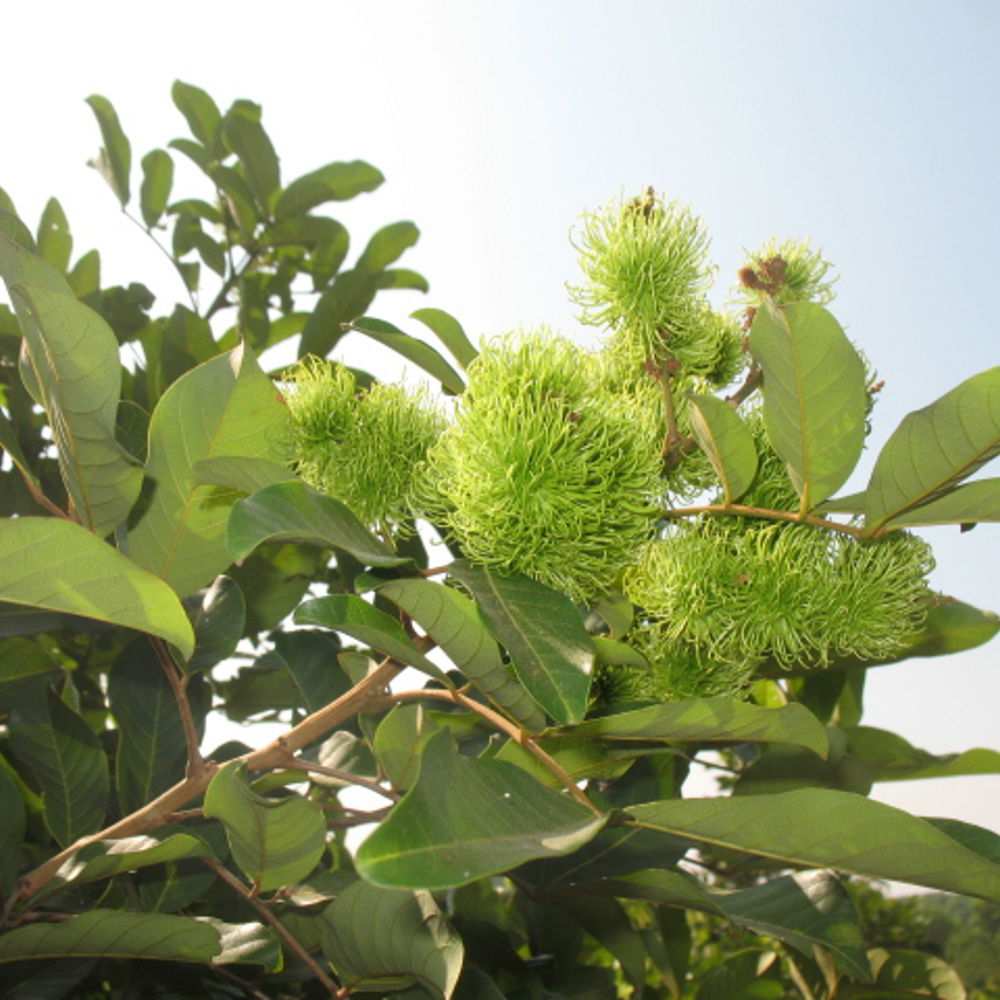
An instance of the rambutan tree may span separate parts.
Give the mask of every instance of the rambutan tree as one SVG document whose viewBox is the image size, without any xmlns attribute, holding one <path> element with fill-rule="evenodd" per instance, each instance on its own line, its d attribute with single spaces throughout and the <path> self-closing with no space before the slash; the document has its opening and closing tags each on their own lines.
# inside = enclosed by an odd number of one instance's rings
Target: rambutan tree
<svg viewBox="0 0 1000 1000">
<path fill-rule="evenodd" d="M 1000 903 L 1000 837 L 962 821 L 919 818 L 867 798 L 874 781 L 1000 771 L 997 752 L 935 757 L 861 721 L 867 668 L 977 646 L 998 632 L 997 617 L 930 590 L 931 548 L 911 528 L 1000 520 L 1000 480 L 970 477 L 1000 450 L 1000 367 L 979 374 L 905 418 L 874 459 L 865 490 L 844 495 L 871 427 L 879 380 L 833 316 L 830 265 L 805 241 L 772 241 L 746 259 L 733 312 L 712 306 L 708 232 L 693 211 L 650 190 L 587 215 L 577 229 L 582 319 L 602 331 L 596 350 L 543 328 L 473 344 L 455 318 L 435 307 L 413 313 L 423 339 L 367 314 L 385 289 L 427 289 L 422 276 L 395 264 L 419 233 L 409 221 L 379 229 L 349 266 L 349 233 L 321 208 L 376 189 L 383 176 L 366 162 L 334 162 L 286 183 L 257 105 L 241 99 L 223 113 L 205 91 L 178 81 L 172 96 L 191 133 L 143 156 L 137 196 L 130 145 L 108 100 L 89 97 L 104 143 L 96 162 L 122 207 L 173 262 L 185 300 L 162 313 L 145 285 L 104 286 L 97 250 L 73 259 L 69 222 L 53 198 L 34 232 L 0 191 L 0 267 L 11 305 L 0 309 L 0 789 L 1 997 L 597 997 L 963 997 L 962 982 L 942 960 L 909 948 L 866 948 L 848 878 L 890 879 Z M 339 361 L 338 344 L 349 331 L 391 347 L 434 384 L 395 384 Z M 232 720 L 281 720 L 285 734 L 260 746 L 205 737 L 211 708 Z M 172 187 L 177 154 L 198 168 L 206 190 L 179 198 Z M 717 796 L 683 796 L 694 763 L 720 770 Z M 296 345 L 299 363 L 267 373 L 256 358 L 278 344 Z M 705 936 L 705 915 L 729 922 L 738 947 Z"/>
</svg>

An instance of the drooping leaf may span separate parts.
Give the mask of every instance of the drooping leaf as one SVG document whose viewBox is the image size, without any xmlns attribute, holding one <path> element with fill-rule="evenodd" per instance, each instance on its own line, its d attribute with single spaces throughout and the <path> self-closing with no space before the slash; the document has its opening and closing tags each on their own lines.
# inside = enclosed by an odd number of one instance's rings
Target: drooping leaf
<svg viewBox="0 0 1000 1000">
<path fill-rule="evenodd" d="M 377 169 L 362 161 L 330 163 L 291 182 L 281 193 L 275 206 L 275 218 L 283 219 L 302 214 L 325 202 L 348 200 L 363 192 L 374 191 L 384 180 L 384 176 Z"/>
<path fill-rule="evenodd" d="M 853 995 L 862 1000 L 867 997 L 891 1000 L 913 997 L 930 997 L 939 1000 L 966 1000 L 966 991 L 958 972 L 937 956 L 916 950 L 875 948 L 870 951 L 868 956 L 874 981 L 872 988 Z"/>
<path fill-rule="evenodd" d="M 375 277 L 377 287 L 382 290 L 397 289 L 403 289 L 420 291 L 425 293 L 430 290 L 430 285 L 426 278 L 418 272 L 404 268 L 390 268 L 377 273 Z"/>
<path fill-rule="evenodd" d="M 412 319 L 416 319 L 432 330 L 457 361 L 463 369 L 467 369 L 470 363 L 478 356 L 478 352 L 469 340 L 464 330 L 458 320 L 443 310 L 429 307 L 416 310 L 410 314 Z"/>
<path fill-rule="evenodd" d="M 750 349 L 763 370 L 764 420 L 771 443 L 785 463 L 801 501 L 801 511 L 807 512 L 831 496 L 846 480 L 862 453 L 867 402 L 864 364 L 833 316 L 821 306 L 804 301 L 780 308 L 768 300 L 757 312 L 750 334 Z"/>
<path fill-rule="evenodd" d="M 154 634 L 177 646 L 185 657 L 195 648 L 191 627 L 176 594 L 161 580 L 135 565 L 132 561 L 77 524 L 56 518 L 21 517 L 0 522 L 0 601 L 94 619 Z"/>
<path fill-rule="evenodd" d="M 397 621 L 355 595 L 339 594 L 307 601 L 298 607 L 293 620 L 298 624 L 320 625 L 344 633 L 401 662 L 415 667 L 436 678 L 444 680 L 443 672 L 422 654 Z"/>
<path fill-rule="evenodd" d="M 355 265 L 356 270 L 370 274 L 375 274 L 384 270 L 401 256 L 407 249 L 415 244 L 419 238 L 419 230 L 411 221 L 401 221 L 386 226 L 376 232 L 370 239 Z"/>
<path fill-rule="evenodd" d="M 70 886 L 112 877 L 118 874 L 185 858 L 215 857 L 212 848 L 201 838 L 188 833 L 176 832 L 161 837 L 138 835 L 118 839 L 94 841 L 77 850 L 62 864 L 54 877 L 33 900 L 37 901 Z"/>
<path fill-rule="evenodd" d="M 1000 478 L 990 478 L 959 485 L 938 498 L 911 508 L 888 522 L 887 527 L 893 528 L 947 524 L 974 524 L 980 522 L 1000 522 Z"/>
<path fill-rule="evenodd" d="M 447 731 L 436 732 L 425 745 L 417 782 L 357 851 L 356 866 L 365 879 L 388 888 L 445 889 L 508 870 L 531 859 L 566 854 L 586 843 L 603 827 L 605 820 L 564 795 L 538 784 L 520 769 L 504 762 L 461 757 L 454 749 Z"/>
<path fill-rule="evenodd" d="M 312 354 L 321 357 L 326 357 L 344 334 L 343 325 L 351 322 L 364 314 L 378 292 L 376 276 L 354 269 L 337 273 L 332 284 L 325 288 L 303 329 L 298 351 L 299 358 Z"/>
<path fill-rule="evenodd" d="M 140 190 L 140 206 L 143 219 L 149 229 L 158 223 L 166 208 L 173 182 L 173 159 L 163 149 L 154 149 L 145 155 L 141 162 L 143 173 L 143 178 Z"/>
<path fill-rule="evenodd" d="M 96 160 L 91 164 L 100 172 L 114 192 L 123 207 L 128 203 L 130 196 L 131 149 L 130 144 L 121 127 L 117 114 L 109 101 L 101 95 L 92 95 L 85 100 L 93 111 L 98 122 L 104 144 Z"/>
<path fill-rule="evenodd" d="M 220 112 L 214 101 L 204 90 L 176 79 L 172 85 L 171 94 L 173 103 L 184 116 L 193 136 L 208 149 L 212 149 L 222 117 Z"/>
<path fill-rule="evenodd" d="M 157 484 L 148 510 L 129 536 L 130 554 L 137 563 L 162 577 L 183 597 L 208 583 L 231 562 L 225 546 L 226 523 L 237 493 L 220 488 L 196 485 L 195 463 L 203 459 L 238 456 L 280 462 L 286 414 L 269 379 L 263 374 L 249 350 L 241 346 L 206 362 L 181 377 L 162 396 L 151 418 L 148 474 Z"/>
<path fill-rule="evenodd" d="M 188 671 L 204 670 L 228 658 L 235 650 L 239 640 L 243 636 L 246 618 L 246 606 L 241 590 L 232 578 L 220 575 L 204 592 L 198 592 L 188 599 L 195 636 L 195 652 L 185 666 Z"/>
<path fill-rule="evenodd" d="M 405 358 L 412 361 L 439 381 L 444 389 L 452 393 L 459 394 L 464 390 L 464 381 L 436 350 L 423 342 L 408 335 L 391 324 L 374 318 L 365 316 L 354 320 L 350 325 L 350 330 L 364 335 L 388 347 Z"/>
<path fill-rule="evenodd" d="M 789 744 L 806 748 L 822 757 L 826 756 L 828 745 L 826 729 L 807 708 L 794 703 L 780 708 L 765 708 L 736 699 L 714 697 L 691 701 L 660 704 L 594 718 L 582 723 L 573 730 L 576 734 L 622 740 L 664 740 L 670 742 L 756 742 Z"/>
<path fill-rule="evenodd" d="M 380 888 L 358 880 L 344 890 L 322 912 L 321 935 L 324 954 L 334 967 L 341 981 L 363 991 L 395 990 L 417 981 L 434 996 L 447 1000 L 452 996 L 462 968 L 464 950 L 462 941 L 448 925 L 429 892 L 416 893 Z"/>
<path fill-rule="evenodd" d="M 52 836 L 63 846 L 99 829 L 107 811 L 109 787 L 107 760 L 95 734 L 82 718 L 61 700 L 52 689 L 48 688 L 44 699 L 32 705 L 21 703 L 11 715 L 10 728 L 11 749 L 20 761 L 30 769 L 42 791 L 45 822 Z"/>
<path fill-rule="evenodd" d="M 37 253 L 61 272 L 65 272 L 69 266 L 73 243 L 67 218 L 58 199 L 50 198 L 43 211 L 40 221 L 37 236 Z"/>
<path fill-rule="evenodd" d="M 521 574 L 503 575 L 492 569 L 475 566 L 466 560 L 458 560 L 450 565 L 448 572 L 470 591 L 495 636 L 509 651 L 518 679 L 536 702 L 558 723 L 580 722 L 588 706 L 590 678 L 594 655 L 593 644 L 569 598 Z"/>
<path fill-rule="evenodd" d="M 96 909 L 57 923 L 35 923 L 17 928 L 0 937 L 0 963 L 28 959 L 58 959 L 68 956 L 139 958 L 221 965 L 235 963 L 262 965 L 268 971 L 277 971 L 281 966 L 281 948 L 271 932 L 256 923 L 230 924 L 211 919 L 163 914 L 145 914 L 106 909 Z"/>
<path fill-rule="evenodd" d="M 144 637 L 139 637 L 123 651 L 113 665 L 108 677 L 108 694 L 109 706 L 117 724 L 119 736 L 116 758 L 116 778 L 119 801 L 126 813 L 138 809 L 184 777 L 187 754 L 182 721 L 175 696 L 151 643 Z M 188 699 L 199 733 L 203 728 L 211 697 L 203 680 L 197 677 L 187 686 Z"/>
<path fill-rule="evenodd" d="M 545 717 L 530 697 L 511 675 L 503 663 L 497 644 L 483 622 L 475 605 L 467 598 L 452 588 L 415 577 L 395 580 L 381 586 L 379 592 L 394 602 L 414 620 L 443 650 L 462 673 L 484 694 L 518 721 L 529 731 L 535 732 L 545 727 Z"/>
<path fill-rule="evenodd" d="M 1000 370 L 999 366 L 973 376 L 929 405 L 906 416 L 890 437 L 877 458 L 866 492 L 865 534 L 872 535 L 921 505 L 938 499 L 1000 452 Z"/>
<path fill-rule="evenodd" d="M 911 780 L 965 775 L 1000 774 L 1000 752 L 984 748 L 973 748 L 960 753 L 934 755 L 913 746 L 898 734 L 872 727 L 858 726 L 847 730 L 848 749 L 873 767 L 875 781 Z"/>
<path fill-rule="evenodd" d="M 827 789 L 807 788 L 776 794 L 729 798 L 691 799 L 649 803 L 628 809 L 633 820 L 643 826 L 719 846 L 812 867 L 828 867 L 869 877 L 891 879 L 1000 901 L 1000 866 L 979 855 L 929 823 L 894 808 L 851 793 Z"/>
<path fill-rule="evenodd" d="M 261 123 L 261 107 L 253 102 L 241 99 L 236 101 L 223 117 L 222 124 L 223 134 L 228 145 L 237 156 L 248 184 L 256 197 L 258 205 L 265 214 L 269 212 L 272 196 L 280 186 L 279 162 L 272 143 Z"/>
<path fill-rule="evenodd" d="M 757 452 L 752 435 L 732 406 L 715 396 L 690 394 L 689 398 L 692 431 L 699 445 L 708 457 L 722 484 L 726 505 L 736 501 L 750 486 L 757 471 Z"/>
<path fill-rule="evenodd" d="M 204 815 L 224 822 L 234 861 L 261 893 L 301 880 L 315 867 L 325 848 L 326 825 L 322 810 L 313 802 L 296 793 L 280 798 L 263 797 L 251 790 L 247 778 L 245 764 L 233 761 L 216 772 L 205 794 Z"/>
<path fill-rule="evenodd" d="M 235 503 L 227 528 L 227 545 L 232 560 L 241 561 L 260 544 L 279 541 L 294 541 L 342 549 L 367 566 L 391 567 L 404 564 L 409 560 L 397 554 L 369 531 L 345 505 L 312 489 L 302 482 L 287 482 L 270 486 L 251 496 Z"/>
<path fill-rule="evenodd" d="M 46 278 L 47 285 L 25 284 L 8 285 L 24 332 L 26 350 L 25 359 L 49 419 L 58 453 L 60 470 L 75 512 L 81 521 L 102 537 L 124 520 L 138 495 L 142 478 L 141 470 L 116 440 L 116 420 L 121 388 L 121 370 L 116 336 L 101 317 L 70 294 L 55 289 L 54 283 Z M 23 260 L 24 250 L 9 248 L 21 261 L 23 272 L 38 270 Z M 0 262 L 7 281 L 20 267 L 8 268 L 9 258 Z"/>
</svg>

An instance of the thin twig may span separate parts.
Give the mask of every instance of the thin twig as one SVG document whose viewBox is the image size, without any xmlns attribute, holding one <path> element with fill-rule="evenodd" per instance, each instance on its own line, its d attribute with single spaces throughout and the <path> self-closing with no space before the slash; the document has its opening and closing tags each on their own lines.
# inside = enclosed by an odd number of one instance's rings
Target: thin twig
<svg viewBox="0 0 1000 1000">
<path fill-rule="evenodd" d="M 185 738 L 187 753 L 186 773 L 188 777 L 193 777 L 205 769 L 205 762 L 200 752 L 197 729 L 186 691 L 189 674 L 181 677 L 164 640 L 149 635 L 149 640 L 172 689 L 177 703 Z"/>
<path fill-rule="evenodd" d="M 285 769 L 316 773 L 353 785 L 361 787 L 380 795 L 393 801 L 397 801 L 399 797 L 397 793 L 381 785 L 376 781 L 359 776 L 346 771 L 330 767 L 300 758 L 295 758 L 285 765 Z"/>
<path fill-rule="evenodd" d="M 726 397 L 725 401 L 735 408 L 756 391 L 762 383 L 762 371 L 754 361 L 751 366 L 743 383 L 732 395 Z"/>
<path fill-rule="evenodd" d="M 422 689 L 406 692 L 394 693 L 388 696 L 387 700 L 395 702 L 407 702 L 427 699 L 447 701 L 469 710 L 479 715 L 508 736 L 533 756 L 562 783 L 573 798 L 599 816 L 604 815 L 589 799 L 575 783 L 570 775 L 522 729 L 491 709 L 457 691 L 436 689 Z"/>
<path fill-rule="evenodd" d="M 213 972 L 220 975 L 225 978 L 238 985 L 249 994 L 252 1000 L 272 1000 L 267 995 L 258 990 L 251 984 L 222 966 L 213 966 Z"/>
<path fill-rule="evenodd" d="M 447 572 L 450 568 L 451 563 L 418 571 L 421 577 L 430 577 Z"/>
<path fill-rule="evenodd" d="M 180 278 L 188 295 L 193 310 L 196 314 L 198 310 L 198 303 L 196 294 L 188 285 L 179 261 L 167 250 L 153 234 L 151 229 L 146 226 L 123 208 L 122 211 L 125 217 L 140 229 L 168 259 Z"/>
<path fill-rule="evenodd" d="M 844 524 L 814 515 L 733 504 L 728 505 L 708 505 L 669 509 L 661 512 L 660 517 L 674 519 L 702 514 L 714 516 L 739 516 L 806 524 L 858 538 L 863 535 L 860 528 Z"/>
<path fill-rule="evenodd" d="M 339 988 L 303 946 L 278 919 L 265 903 L 260 900 L 249 887 L 215 859 L 206 857 L 201 859 L 218 877 L 239 893 L 242 897 L 258 914 L 265 922 L 269 924 L 292 952 L 307 965 L 310 970 L 331 996 L 337 997 Z"/>
</svg>

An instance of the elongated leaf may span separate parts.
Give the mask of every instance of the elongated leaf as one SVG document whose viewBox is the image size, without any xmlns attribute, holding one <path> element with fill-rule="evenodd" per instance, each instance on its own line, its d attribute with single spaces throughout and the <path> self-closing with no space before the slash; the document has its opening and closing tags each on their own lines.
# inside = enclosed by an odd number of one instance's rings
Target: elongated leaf
<svg viewBox="0 0 1000 1000">
<path fill-rule="evenodd" d="M 272 384 L 246 347 L 240 346 L 226 354 L 212 359 L 187 373 L 165 392 L 151 417 L 148 474 L 157 484 L 148 511 L 129 536 L 130 554 L 137 563 L 162 577 L 183 597 L 208 583 L 231 562 L 225 546 L 226 523 L 237 494 L 214 487 L 196 485 L 195 463 L 203 459 L 238 456 L 280 462 L 286 414 Z"/>
<path fill-rule="evenodd" d="M 365 316 L 355 320 L 350 325 L 350 330 L 360 333 L 390 348 L 402 356 L 412 361 L 439 381 L 446 390 L 459 395 L 464 389 L 464 381 L 436 350 L 423 342 L 408 335 L 391 324 L 374 318 Z"/>
<path fill-rule="evenodd" d="M 301 214 L 325 202 L 348 200 L 363 192 L 374 191 L 384 180 L 384 176 L 377 169 L 362 161 L 330 163 L 295 180 L 281 193 L 275 206 L 275 218 L 282 219 Z"/>
<path fill-rule="evenodd" d="M 429 291 L 430 287 L 429 283 L 425 277 L 419 273 L 410 269 L 402 268 L 390 268 L 377 273 L 375 278 L 378 289 L 404 289 L 421 291 L 425 293 Z"/>
<path fill-rule="evenodd" d="M 905 527 L 946 524 L 974 524 L 980 522 L 1000 522 L 1000 478 L 990 478 L 960 485 L 950 490 L 946 494 L 928 502 L 912 508 L 887 522 L 887 527 L 892 529 Z"/>
<path fill-rule="evenodd" d="M 867 400 L 864 365 L 834 317 L 822 307 L 808 302 L 795 303 L 782 309 L 768 301 L 758 310 L 750 334 L 750 349 L 763 370 L 764 420 L 771 443 L 788 468 L 793 483 L 801 498 L 801 509 L 804 513 L 826 500 L 844 483 L 856 464 L 863 448 Z"/>
<path fill-rule="evenodd" d="M 355 595 L 340 594 L 311 600 L 299 606 L 294 617 L 295 623 L 321 625 L 346 634 L 399 661 L 415 667 L 439 679 L 444 680 L 443 672 L 422 654 L 398 622 Z"/>
<path fill-rule="evenodd" d="M 214 857 L 213 849 L 202 839 L 187 833 L 178 832 L 162 837 L 139 835 L 113 840 L 102 840 L 91 842 L 73 853 L 61 866 L 51 882 L 35 897 L 35 901 L 61 891 L 68 886 L 109 878 L 120 873 L 187 858 Z"/>
<path fill-rule="evenodd" d="M 82 522 L 103 537 L 124 520 L 140 492 L 142 471 L 118 443 L 115 432 L 117 411 L 121 389 L 121 369 L 118 357 L 118 341 L 105 320 L 70 294 L 52 290 L 53 282 L 46 285 L 18 284 L 9 287 L 24 332 L 27 362 L 49 418 L 58 452 L 60 470 L 75 512 Z M 13 250 L 25 271 L 35 270 L 23 258 L 25 251 Z M 6 280 L 18 269 L 3 267 Z"/>
<path fill-rule="evenodd" d="M 227 544 L 230 555 L 236 561 L 244 560 L 258 545 L 268 542 L 294 541 L 344 550 L 366 565 L 386 567 L 402 565 L 410 560 L 399 556 L 368 530 L 344 504 L 321 494 L 300 482 L 288 482 L 268 487 L 250 497 L 238 501 L 232 511 L 227 530 Z"/>
<path fill-rule="evenodd" d="M 537 703 L 558 723 L 578 722 L 587 710 L 594 653 L 593 644 L 569 598 L 520 574 L 504 576 L 489 568 L 477 567 L 464 559 L 451 564 L 448 571 L 471 592 L 493 633 L 509 652 L 518 678 Z"/>
<path fill-rule="evenodd" d="M 194 654 L 185 666 L 188 671 L 204 670 L 230 657 L 244 633 L 246 618 L 246 604 L 241 590 L 232 578 L 220 575 L 207 590 L 195 594 L 186 603 L 190 611 L 196 644 Z"/>
<path fill-rule="evenodd" d="M 58 200 L 52 197 L 46 204 L 40 220 L 37 236 L 37 253 L 61 272 L 65 272 L 69 266 L 73 243 L 67 218 Z"/>
<path fill-rule="evenodd" d="M 246 100 L 237 100 L 223 118 L 222 127 L 226 142 L 236 155 L 243 169 L 243 173 L 263 212 L 268 214 L 272 196 L 280 186 L 280 174 L 278 158 L 270 139 L 260 123 L 261 109 L 259 105 Z"/>
<path fill-rule="evenodd" d="M 934 755 L 913 746 L 900 735 L 873 727 L 859 726 L 847 730 L 848 747 L 851 753 L 861 758 L 874 768 L 874 781 L 912 780 L 939 777 L 1000 773 L 1000 752 L 984 748 L 976 748 L 957 753 Z"/>
<path fill-rule="evenodd" d="M 193 136 L 208 149 L 212 149 L 218 128 L 221 123 L 222 116 L 213 99 L 204 90 L 176 79 L 172 86 L 171 93 L 174 104 L 184 116 Z"/>
<path fill-rule="evenodd" d="M 156 635 L 177 646 L 184 656 L 189 656 L 195 646 L 191 626 L 175 593 L 164 583 L 80 526 L 60 519 L 23 517 L 0 522 L 0 601 L 95 619 Z"/>
<path fill-rule="evenodd" d="M 270 486 L 289 481 L 294 477 L 286 465 L 267 459 L 250 459 L 232 456 L 221 456 L 214 458 L 200 460 L 194 464 L 194 480 L 197 485 L 207 485 L 224 486 L 250 495 Z"/>
<path fill-rule="evenodd" d="M 389 888 L 442 889 L 465 884 L 485 876 L 500 873 L 531 859 L 566 854 L 588 842 L 606 822 L 566 796 L 542 786 L 518 768 L 505 762 L 466 758 L 457 754 L 446 731 L 433 734 L 425 746 L 417 782 L 359 849 L 355 862 L 364 879 Z"/>
<path fill-rule="evenodd" d="M 69 956 L 140 958 L 211 964 L 243 963 L 261 965 L 270 972 L 281 968 L 281 947 L 268 930 L 257 924 L 228 924 L 208 918 L 195 918 L 164 914 L 146 914 L 97 909 L 58 923 L 36 923 L 18 928 L 0 937 L 0 963 L 32 958 L 60 959 Z"/>
<path fill-rule="evenodd" d="M 0 893 L 6 895 L 14 887 L 20 860 L 20 845 L 24 837 L 27 814 L 21 793 L 13 779 L 4 767 L 0 767 L 0 800 L 3 804 L 3 808 L 0 812 L 0 843 L 8 846 L 0 854 Z"/>
<path fill-rule="evenodd" d="M 930 997 L 939 1000 L 966 1000 L 967 994 L 961 978 L 955 970 L 939 957 L 916 950 L 875 948 L 869 952 L 869 959 L 874 982 L 872 988 L 852 992 L 851 996 L 858 1000 L 869 998 L 873 1000 L 902 1000 L 915 997 Z"/>
<path fill-rule="evenodd" d="M 1000 452 L 1000 370 L 999 366 L 973 376 L 931 404 L 906 416 L 886 443 L 876 461 L 866 492 L 865 533 L 871 535 L 908 512 L 941 496 Z"/>
<path fill-rule="evenodd" d="M 419 239 L 419 230 L 414 223 L 407 221 L 400 221 L 384 227 L 373 235 L 355 265 L 356 270 L 366 273 L 375 274 L 382 271 L 397 260 L 405 250 L 414 245 Z"/>
<path fill-rule="evenodd" d="M 503 663 L 496 642 L 483 622 L 475 605 L 456 590 L 421 578 L 408 578 L 392 581 L 379 587 L 379 592 L 397 604 L 440 646 L 456 666 L 478 689 L 530 731 L 537 731 L 545 727 L 545 717 L 530 697 L 512 677 Z"/>
<path fill-rule="evenodd" d="M 162 216 L 166 208 L 173 182 L 173 159 L 163 149 L 154 149 L 145 155 L 142 160 L 143 179 L 140 191 L 140 205 L 142 216 L 148 228 L 155 226 Z"/>
<path fill-rule="evenodd" d="M 401 704 L 393 707 L 377 727 L 372 743 L 372 748 L 389 783 L 396 791 L 411 788 L 417 774 L 419 761 L 424 744 L 437 727 L 430 723 L 422 706 L 418 704 Z"/>
<path fill-rule="evenodd" d="M 339 341 L 344 334 L 343 325 L 351 322 L 365 313 L 378 291 L 377 276 L 354 269 L 338 273 L 332 284 L 325 288 L 303 329 L 298 351 L 299 358 L 312 354 L 324 358 Z"/>
<path fill-rule="evenodd" d="M 308 712 L 315 712 L 346 692 L 350 686 L 348 678 L 340 668 L 336 658 L 341 646 L 334 635 L 317 631 L 301 629 L 292 632 L 280 633 L 273 637 L 277 653 L 281 656 L 300 691 Z"/>
<path fill-rule="evenodd" d="M 462 970 L 464 948 L 461 940 L 448 925 L 430 894 L 426 892 L 413 893 L 376 887 L 360 880 L 345 889 L 322 913 L 321 935 L 324 953 L 343 983 L 365 991 L 395 990 L 416 980 L 434 995 L 449 1000 Z"/>
<path fill-rule="evenodd" d="M 1000 901 L 1000 864 L 993 863 L 927 822 L 902 811 L 855 794 L 827 789 L 801 789 L 783 793 L 730 798 L 694 799 L 650 803 L 629 808 L 628 812 L 639 825 L 720 846 L 811 867 L 826 867 L 870 877 L 891 879 Z"/>
<path fill-rule="evenodd" d="M 205 795 L 203 811 L 206 817 L 220 819 L 225 826 L 233 859 L 261 893 L 301 880 L 315 867 L 325 848 L 326 828 L 323 812 L 317 805 L 297 793 L 281 798 L 267 798 L 250 790 L 244 763 L 232 762 L 223 767 L 213 778 Z"/>
<path fill-rule="evenodd" d="M 10 727 L 11 748 L 20 761 L 29 768 L 42 790 L 46 824 L 53 837 L 63 846 L 99 829 L 106 813 L 109 794 L 109 781 L 107 760 L 96 736 L 89 726 L 51 690 L 47 688 L 45 700 L 30 706 L 23 703 L 12 713 Z"/>
<path fill-rule="evenodd" d="M 458 320 L 443 310 L 429 307 L 417 310 L 410 314 L 412 318 L 416 319 L 433 331 L 463 369 L 467 369 L 470 363 L 478 356 L 478 352 L 469 340 L 464 330 Z"/>
<path fill-rule="evenodd" d="M 589 778 L 611 778 L 620 776 L 633 764 L 633 756 L 627 751 L 611 752 L 600 741 L 571 734 L 542 739 L 537 742 L 548 755 L 554 759 L 571 779 L 576 782 Z M 509 740 L 500 747 L 493 759 L 506 761 L 514 764 L 533 776 L 538 782 L 558 788 L 562 787 L 561 780 L 515 740 Z"/>
<path fill-rule="evenodd" d="M 130 144 L 121 127 L 117 114 L 109 101 L 101 95 L 92 95 L 85 100 L 93 111 L 98 122 L 104 144 L 96 160 L 91 164 L 100 172 L 114 192 L 123 207 L 128 203 L 130 196 L 131 149 Z"/>
<path fill-rule="evenodd" d="M 693 434 L 712 464 L 722 484 L 726 505 L 734 502 L 750 487 L 757 470 L 757 454 L 752 435 L 733 407 L 716 396 L 691 394 L 689 398 L 691 403 L 690 414 Z"/>
<path fill-rule="evenodd" d="M 804 747 L 823 757 L 827 755 L 828 742 L 826 729 L 807 708 L 795 703 L 779 708 L 765 708 L 734 699 L 716 697 L 684 702 L 660 704 L 591 719 L 576 727 L 573 732 L 579 735 L 596 736 L 619 740 L 664 740 L 670 742 L 758 742 L 788 744 Z"/>
</svg>

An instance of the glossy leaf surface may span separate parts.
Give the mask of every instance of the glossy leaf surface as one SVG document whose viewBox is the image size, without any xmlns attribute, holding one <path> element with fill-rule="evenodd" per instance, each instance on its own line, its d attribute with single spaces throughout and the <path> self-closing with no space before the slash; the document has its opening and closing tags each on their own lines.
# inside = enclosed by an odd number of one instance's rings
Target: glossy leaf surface
<svg viewBox="0 0 1000 1000">
<path fill-rule="evenodd" d="M 864 364 L 833 316 L 822 307 L 805 301 L 780 309 L 768 300 L 757 312 L 750 334 L 750 349 L 763 370 L 764 420 L 771 443 L 785 463 L 801 501 L 801 510 L 807 512 L 828 498 L 844 483 L 860 457 L 864 439 L 867 401 Z"/>
<path fill-rule="evenodd" d="M 690 417 L 693 435 L 709 459 L 721 482 L 726 505 L 735 501 L 750 487 L 757 469 L 757 454 L 752 435 L 733 407 L 717 397 L 708 395 L 690 395 Z"/>
<path fill-rule="evenodd" d="M 587 710 L 594 654 L 593 645 L 570 598 L 520 574 L 507 576 L 490 569 L 476 566 L 466 560 L 451 563 L 448 572 L 469 590 L 493 633 L 509 652 L 518 678 L 535 701 L 558 723 L 578 722 Z"/>
<path fill-rule="evenodd" d="M 532 859 L 569 853 L 587 842 L 603 827 L 605 820 L 564 795 L 538 784 L 520 769 L 504 762 L 467 758 L 457 754 L 446 731 L 432 735 L 425 747 L 416 784 L 360 847 L 355 860 L 359 871 L 367 880 L 384 887 L 442 889 L 462 885 L 488 875 L 500 873 Z"/>
</svg>

